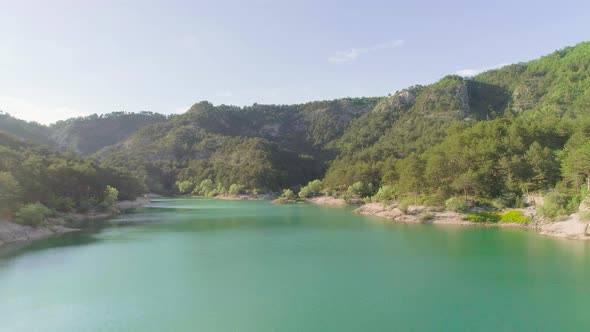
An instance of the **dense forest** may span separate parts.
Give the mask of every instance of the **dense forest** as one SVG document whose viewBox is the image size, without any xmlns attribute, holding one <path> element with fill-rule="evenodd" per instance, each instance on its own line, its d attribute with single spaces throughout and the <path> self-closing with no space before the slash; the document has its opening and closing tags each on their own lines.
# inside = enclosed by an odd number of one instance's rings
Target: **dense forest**
<svg viewBox="0 0 590 332">
<path fill-rule="evenodd" d="M 573 211 L 590 187 L 590 42 L 560 50 L 536 60 L 507 66 L 471 77 L 448 76 L 433 84 L 407 88 L 385 97 L 367 98 L 349 98 L 292 105 L 215 106 L 208 102 L 197 103 L 184 114 L 168 117 L 152 113 L 131 114 L 121 113 L 63 121 L 48 127 L 19 121 L 4 114 L 0 119 L 0 129 L 37 144 L 49 135 L 48 145 L 61 151 L 69 150 L 93 158 L 82 159 L 69 154 L 61 155 L 35 147 L 9 149 L 23 160 L 22 151 L 38 151 L 47 159 L 56 158 L 66 163 L 80 163 L 99 172 L 106 171 L 116 178 L 101 177 L 101 182 L 80 197 L 100 200 L 107 184 L 118 188 L 122 195 L 132 196 L 143 190 L 165 194 L 191 194 L 212 196 L 228 193 L 278 193 L 286 189 L 289 196 L 307 197 L 322 194 L 376 201 L 403 201 L 436 205 L 473 204 L 498 208 L 521 205 L 523 196 L 534 193 L 548 196 L 546 214 L 555 216 Z M 32 190 L 19 170 L 2 164 L 2 171 L 11 173 L 18 184 Z M 28 197 L 26 201 L 38 201 L 54 206 L 50 197 Z M 79 206 L 82 202 L 78 200 L 70 204 Z"/>
<path fill-rule="evenodd" d="M 102 166 L 96 161 L 79 157 L 72 153 L 64 154 L 53 151 L 48 148 L 26 143 L 10 135 L 0 132 L 0 191 L 0 217 L 15 217 L 22 222 L 37 225 L 50 216 L 58 212 L 86 212 L 92 209 L 107 209 L 118 199 L 132 199 L 146 191 L 141 182 L 127 172 Z"/>
</svg>

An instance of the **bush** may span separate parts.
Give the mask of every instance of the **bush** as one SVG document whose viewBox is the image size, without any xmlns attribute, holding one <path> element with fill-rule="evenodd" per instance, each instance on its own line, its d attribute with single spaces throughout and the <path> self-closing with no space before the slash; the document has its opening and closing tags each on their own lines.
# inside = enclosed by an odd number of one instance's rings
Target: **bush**
<svg viewBox="0 0 590 332">
<path fill-rule="evenodd" d="M 464 220 L 475 222 L 485 222 L 496 223 L 501 220 L 501 216 L 497 213 L 491 212 L 480 212 L 478 213 L 472 213 L 464 217 Z"/>
<path fill-rule="evenodd" d="M 230 185 L 228 192 L 231 195 L 238 195 L 244 193 L 244 185 L 234 183 Z"/>
<path fill-rule="evenodd" d="M 36 227 L 41 225 L 47 218 L 53 214 L 52 210 L 51 210 L 41 203 L 38 202 L 33 204 L 28 204 L 19 209 L 16 213 L 16 221 L 19 223 Z"/>
<path fill-rule="evenodd" d="M 58 211 L 67 212 L 69 212 L 73 210 L 76 205 L 76 203 L 72 198 L 66 197 L 56 197 L 51 200 L 50 205 L 51 206 Z"/>
<path fill-rule="evenodd" d="M 358 198 L 362 198 L 373 195 L 374 190 L 373 186 L 371 183 L 367 184 L 359 181 L 349 186 L 347 190 L 347 193 L 354 197 Z"/>
<path fill-rule="evenodd" d="M 447 210 L 464 213 L 469 208 L 469 204 L 461 198 L 455 197 L 451 197 L 445 201 L 445 206 Z"/>
<path fill-rule="evenodd" d="M 390 185 L 387 185 L 380 187 L 377 193 L 373 196 L 372 196 L 371 200 L 377 202 L 390 202 L 396 200 L 398 194 L 394 187 Z"/>
<path fill-rule="evenodd" d="M 101 203 L 101 207 L 106 208 L 112 207 L 115 202 L 117 201 L 119 194 L 119 190 L 109 185 L 108 184 L 104 192 L 104 197 Z"/>
<path fill-rule="evenodd" d="M 191 181 L 181 181 L 183 182 L 178 181 L 177 180 L 176 185 L 178 189 L 181 194 L 186 194 L 192 192 L 195 188 L 195 184 Z"/>
<path fill-rule="evenodd" d="M 500 223 L 501 222 L 506 223 L 508 222 L 525 224 L 529 223 L 533 220 L 532 219 L 524 215 L 521 211 L 513 210 L 505 213 L 501 215 Z"/>
<path fill-rule="evenodd" d="M 409 211 L 409 203 L 406 201 L 402 201 L 398 206 L 397 208 L 404 214 L 407 214 Z"/>
<path fill-rule="evenodd" d="M 551 192 L 544 196 L 544 201 L 542 206 L 538 210 L 539 215 L 553 219 L 559 216 L 567 215 L 573 211 L 568 209 L 568 205 L 570 204 L 571 196 L 562 193 L 556 192 Z"/>
<path fill-rule="evenodd" d="M 430 213 L 426 213 L 419 216 L 418 221 L 421 223 L 426 223 L 432 219 L 433 219 L 434 215 Z"/>
<path fill-rule="evenodd" d="M 496 198 L 491 201 L 491 205 L 497 209 L 501 210 L 502 209 L 509 207 L 514 207 L 516 203 L 520 201 L 519 197 L 513 193 L 505 193 L 500 196 Z"/>
<path fill-rule="evenodd" d="M 294 193 L 291 189 L 284 189 L 282 195 L 279 197 L 281 198 L 289 200 L 292 200 L 296 198 L 295 194 Z"/>
<path fill-rule="evenodd" d="M 302 188 L 301 189 L 299 193 L 299 197 L 304 198 L 306 198 L 316 196 L 320 194 L 322 189 L 322 183 L 321 181 L 316 179 L 317 180 L 310 181 L 307 185 Z"/>
</svg>

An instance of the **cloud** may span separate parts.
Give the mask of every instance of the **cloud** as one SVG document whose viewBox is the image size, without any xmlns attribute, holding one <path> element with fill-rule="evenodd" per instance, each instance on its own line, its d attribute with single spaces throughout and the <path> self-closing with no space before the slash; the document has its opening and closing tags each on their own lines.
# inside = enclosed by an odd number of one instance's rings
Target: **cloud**
<svg viewBox="0 0 590 332">
<path fill-rule="evenodd" d="M 474 76 L 481 73 L 486 71 L 500 68 L 505 66 L 509 64 L 507 63 L 503 63 L 492 66 L 485 67 L 474 69 L 462 69 L 455 72 L 456 75 L 467 77 Z"/>
<path fill-rule="evenodd" d="M 404 40 L 393 40 L 387 42 L 376 44 L 368 47 L 360 48 L 353 48 L 349 50 L 343 51 L 338 51 L 332 56 L 328 58 L 328 61 L 332 63 L 340 63 L 353 61 L 359 58 L 361 55 L 386 49 L 391 49 L 400 47 L 404 44 Z"/>
<path fill-rule="evenodd" d="M 17 118 L 29 121 L 33 121 L 45 124 L 49 124 L 61 120 L 86 115 L 85 113 L 74 108 L 63 106 L 51 106 L 38 104 L 25 99 L 6 96 L 0 96 L 0 110 L 4 112 L 8 113 Z"/>
</svg>

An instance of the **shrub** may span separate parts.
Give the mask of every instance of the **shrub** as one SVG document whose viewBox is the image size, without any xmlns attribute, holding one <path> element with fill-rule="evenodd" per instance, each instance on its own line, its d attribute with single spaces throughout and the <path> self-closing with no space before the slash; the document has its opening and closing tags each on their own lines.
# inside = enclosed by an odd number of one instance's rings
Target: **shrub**
<svg viewBox="0 0 590 332">
<path fill-rule="evenodd" d="M 425 213 L 421 215 L 420 215 L 418 219 L 419 222 L 422 223 L 426 223 L 432 219 L 433 219 L 434 215 L 430 213 Z"/>
<path fill-rule="evenodd" d="M 181 194 L 186 194 L 192 192 L 195 188 L 195 184 L 191 181 L 181 181 L 183 182 L 177 181 L 176 184 Z"/>
<path fill-rule="evenodd" d="M 107 208 L 113 206 L 113 205 L 116 201 L 118 199 L 119 193 L 118 189 L 115 188 L 109 185 L 108 184 L 104 192 L 104 197 L 101 203 L 101 206 Z"/>
<path fill-rule="evenodd" d="M 458 212 L 466 212 L 470 205 L 461 198 L 455 197 L 451 197 L 445 201 L 445 206 L 447 210 Z"/>
<path fill-rule="evenodd" d="M 296 198 L 295 194 L 294 193 L 291 189 L 284 189 L 282 195 L 279 197 L 285 199 L 292 200 Z"/>
<path fill-rule="evenodd" d="M 56 197 L 51 200 L 51 201 L 49 205 L 51 206 L 58 211 L 67 212 L 69 212 L 73 210 L 76 205 L 76 203 L 72 198 L 66 197 Z"/>
<path fill-rule="evenodd" d="M 557 192 L 551 192 L 544 196 L 543 204 L 538 210 L 539 215 L 546 217 L 553 218 L 566 215 L 574 211 L 568 210 L 568 206 L 570 203 L 571 198 L 569 195 Z"/>
<path fill-rule="evenodd" d="M 52 210 L 51 210 L 41 203 L 38 202 L 33 204 L 28 204 L 20 208 L 16 213 L 16 221 L 22 224 L 28 225 L 36 227 L 41 225 L 47 218 L 53 214 Z"/>
<path fill-rule="evenodd" d="M 398 206 L 397 208 L 404 214 L 407 214 L 409 211 L 409 203 L 406 201 L 402 201 Z"/>
<path fill-rule="evenodd" d="M 371 200 L 377 202 L 390 202 L 396 200 L 398 194 L 394 187 L 391 185 L 387 185 L 380 187 L 377 193 L 373 196 L 372 196 Z"/>
<path fill-rule="evenodd" d="M 361 198 L 365 197 L 370 196 L 373 194 L 374 190 L 373 186 L 371 183 L 367 184 L 359 181 L 349 186 L 347 190 L 347 193 L 357 198 Z"/>
<path fill-rule="evenodd" d="M 508 211 L 505 213 L 501 215 L 500 223 L 501 222 L 506 223 L 508 222 L 526 224 L 531 222 L 532 220 L 531 218 L 524 215 L 521 211 L 513 210 L 512 211 Z"/>
<path fill-rule="evenodd" d="M 466 220 L 474 222 L 485 222 L 496 223 L 501 220 L 501 216 L 497 213 L 491 212 L 480 212 L 476 213 L 472 213 L 464 217 L 464 220 Z"/>
<path fill-rule="evenodd" d="M 316 180 L 311 181 L 305 186 L 300 190 L 299 195 L 302 198 L 306 198 L 316 196 L 320 194 L 322 189 L 322 183 L 321 181 L 316 179 Z"/>
<path fill-rule="evenodd" d="M 520 201 L 519 197 L 513 193 L 505 193 L 491 201 L 491 205 L 497 209 L 501 210 L 502 209 L 515 206 L 516 202 Z"/>
<path fill-rule="evenodd" d="M 244 185 L 234 183 L 230 185 L 228 192 L 231 195 L 238 195 L 243 193 L 245 188 Z"/>
</svg>

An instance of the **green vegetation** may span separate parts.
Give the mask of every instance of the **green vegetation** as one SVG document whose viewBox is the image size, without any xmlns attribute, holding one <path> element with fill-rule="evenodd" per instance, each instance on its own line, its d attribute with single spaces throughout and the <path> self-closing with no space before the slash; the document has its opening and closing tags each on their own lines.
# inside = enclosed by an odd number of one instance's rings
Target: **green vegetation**
<svg viewBox="0 0 590 332">
<path fill-rule="evenodd" d="M 17 222 L 27 225 L 36 227 L 40 226 L 45 222 L 47 218 L 53 214 L 52 210 L 48 208 L 44 205 L 38 202 L 37 203 L 29 204 L 25 205 L 18 210 L 15 214 Z"/>
<path fill-rule="evenodd" d="M 280 204 L 290 204 L 297 203 L 299 200 L 297 196 L 295 194 L 291 189 L 284 189 L 282 193 L 278 198 L 273 201 L 273 203 Z"/>
<path fill-rule="evenodd" d="M 438 205 L 454 211 L 464 212 L 473 206 L 501 209 L 521 207 L 523 198 L 532 193 L 549 193 L 540 213 L 551 218 L 573 212 L 590 186 L 590 44 L 586 42 L 556 52 L 536 60 L 486 72 L 471 78 L 448 76 L 431 85 L 410 87 L 382 98 L 349 98 L 292 105 L 215 106 L 208 102 L 196 103 L 184 114 L 168 118 L 152 113 L 133 114 L 121 113 L 70 120 L 53 125 L 50 129 L 62 134 L 52 134 L 59 146 L 84 154 L 98 151 L 88 160 L 67 155 L 59 156 L 66 161 L 40 170 L 53 173 L 47 179 L 67 179 L 60 173 L 62 167 L 72 171 L 67 178 L 73 181 L 89 181 L 103 171 L 126 179 L 99 176 L 88 191 L 77 192 L 78 184 L 47 197 L 37 197 L 35 185 L 15 168 L 1 168 L 0 186 L 22 188 L 0 197 L 12 210 L 21 202 L 31 203 L 39 201 L 51 208 L 77 208 L 104 200 L 106 184 L 118 188 L 122 198 L 144 190 L 164 194 L 189 194 L 211 196 L 227 193 L 279 193 L 284 187 L 299 193 L 301 199 L 323 193 L 356 200 Z M 5 127 L 33 141 L 46 128 L 4 116 Z M 17 163 L 33 174 L 35 160 L 17 150 Z M 123 124 L 113 129 L 104 129 L 114 122 Z"/>
<path fill-rule="evenodd" d="M 500 214 L 493 212 L 478 212 L 476 213 L 471 213 L 464 217 L 464 220 L 475 222 L 490 223 L 496 223 L 502 220 L 502 216 Z"/>
<path fill-rule="evenodd" d="M 570 203 L 572 201 L 572 197 L 570 195 L 554 191 L 555 192 L 551 192 L 544 196 L 543 201 L 543 205 L 538 209 L 538 213 L 542 216 L 547 217 L 552 219 L 561 216 L 565 216 L 573 212 L 574 210 Z"/>
<path fill-rule="evenodd" d="M 74 209 L 84 213 L 90 209 L 102 209 L 109 208 L 118 199 L 133 199 L 146 190 L 139 180 L 126 171 L 101 165 L 95 160 L 82 158 L 72 154 L 61 154 L 48 149 L 23 142 L 9 135 L 0 132 L 0 213 L 6 217 L 14 217 L 21 222 L 32 225 L 39 225 L 49 213 L 45 210 L 63 212 L 70 212 Z"/>
<path fill-rule="evenodd" d="M 529 217 L 526 217 L 521 211 L 513 210 L 512 211 L 508 211 L 505 213 L 501 215 L 501 217 L 500 222 L 507 223 L 512 223 L 527 224 L 531 222 L 533 220 Z"/>
<path fill-rule="evenodd" d="M 457 197 L 451 197 L 445 201 L 445 205 L 446 209 L 450 211 L 461 212 L 466 212 L 469 208 L 469 204 L 461 198 Z"/>
<path fill-rule="evenodd" d="M 321 194 L 322 188 L 322 184 L 321 180 L 317 180 L 310 181 L 306 186 L 302 187 L 299 193 L 299 197 L 303 198 L 307 198 L 317 196 Z"/>
</svg>

